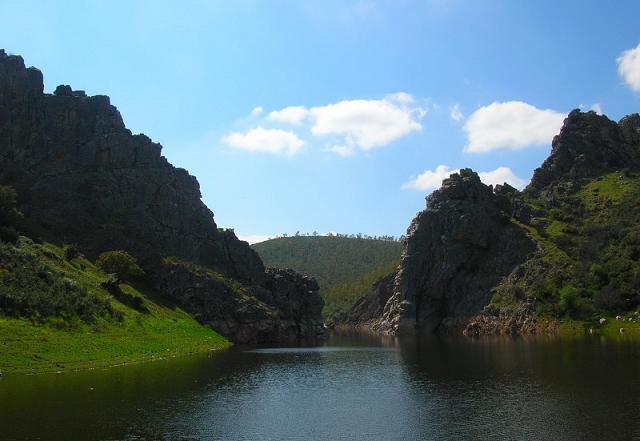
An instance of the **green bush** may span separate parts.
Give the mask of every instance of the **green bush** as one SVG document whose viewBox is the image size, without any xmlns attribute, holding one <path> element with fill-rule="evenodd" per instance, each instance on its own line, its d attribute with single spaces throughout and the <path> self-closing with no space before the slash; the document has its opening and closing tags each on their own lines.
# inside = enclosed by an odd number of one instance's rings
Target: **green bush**
<svg viewBox="0 0 640 441">
<path fill-rule="evenodd" d="M 81 255 L 79 248 L 75 245 L 67 245 L 64 249 L 64 256 L 65 260 L 70 261 L 77 257 Z"/>
<path fill-rule="evenodd" d="M 118 313 L 112 307 L 109 301 L 90 294 L 87 289 L 51 266 L 42 248 L 24 243 L 16 245 L 0 244 L 0 315 L 24 317 L 39 321 L 44 321 L 53 317 L 61 319 L 65 322 L 73 322 L 76 318 L 86 322 L 93 322 L 96 317 L 103 316 L 117 318 Z"/>
<path fill-rule="evenodd" d="M 97 266 L 106 273 L 116 275 L 118 282 L 123 281 L 130 281 L 133 279 L 141 277 L 144 275 L 144 271 L 139 267 L 134 257 L 125 251 L 121 250 L 103 252 L 98 258 L 95 265 Z"/>
</svg>

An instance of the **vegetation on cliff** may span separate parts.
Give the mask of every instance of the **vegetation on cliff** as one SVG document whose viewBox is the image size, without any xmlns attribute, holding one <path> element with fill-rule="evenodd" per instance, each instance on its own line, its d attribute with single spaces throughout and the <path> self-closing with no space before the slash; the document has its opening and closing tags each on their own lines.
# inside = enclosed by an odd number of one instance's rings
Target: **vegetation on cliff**
<svg viewBox="0 0 640 441">
<path fill-rule="evenodd" d="M 224 348 L 231 344 L 227 340 L 211 329 L 198 323 L 194 318 L 140 281 L 134 284 L 124 283 L 116 285 L 116 295 L 107 283 L 110 277 L 82 255 L 69 259 L 65 259 L 65 248 L 48 243 L 36 243 L 22 235 L 15 244 L 0 242 L 0 370 L 4 373 L 37 373 L 106 366 Z"/>
</svg>

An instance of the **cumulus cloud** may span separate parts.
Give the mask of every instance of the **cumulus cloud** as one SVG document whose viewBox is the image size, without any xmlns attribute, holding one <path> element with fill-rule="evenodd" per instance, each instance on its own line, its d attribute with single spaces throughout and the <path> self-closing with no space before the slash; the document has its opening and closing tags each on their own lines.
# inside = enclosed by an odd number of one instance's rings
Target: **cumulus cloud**
<svg viewBox="0 0 640 441">
<path fill-rule="evenodd" d="M 316 138 L 325 138 L 326 150 L 342 156 L 348 156 L 359 150 L 368 150 L 387 145 L 408 134 L 422 130 L 421 119 L 427 114 L 427 109 L 419 105 L 411 93 L 400 92 L 387 95 L 381 99 L 364 99 L 346 100 L 326 105 L 307 108 L 303 106 L 289 106 L 269 113 L 264 123 L 276 122 L 301 127 L 295 129 L 299 132 L 303 128 L 310 131 L 310 135 Z M 259 127 L 245 134 L 234 133 L 227 136 L 225 141 L 232 146 L 254 151 L 258 150 L 276 152 L 283 150 L 293 153 L 298 149 L 294 132 L 286 132 Z M 263 146 L 281 145 L 286 133 L 288 140 L 285 145 L 294 147 L 287 149 Z M 263 147 L 258 148 L 254 141 L 259 137 Z M 280 140 L 278 142 L 265 142 L 265 138 Z"/>
<path fill-rule="evenodd" d="M 273 111 L 269 113 L 268 119 L 274 121 L 290 124 L 297 125 L 301 124 L 307 117 L 309 113 L 308 109 L 302 106 L 290 106 L 285 108 L 278 111 Z"/>
<path fill-rule="evenodd" d="M 245 133 L 235 132 L 230 133 L 223 138 L 224 142 L 231 147 L 252 152 L 264 152 L 276 154 L 284 154 L 293 155 L 301 148 L 304 143 L 294 132 L 275 129 L 266 129 L 260 126 Z"/>
<path fill-rule="evenodd" d="M 421 131 L 422 127 L 418 120 L 424 116 L 424 108 L 413 108 L 384 99 L 380 100 L 365 100 L 361 99 L 341 101 L 337 103 L 310 109 L 310 114 L 313 121 L 311 132 L 315 135 L 336 135 L 343 136 L 347 143 L 351 143 L 361 149 L 366 150 L 386 145 L 414 131 Z"/>
<path fill-rule="evenodd" d="M 440 187 L 444 179 L 448 178 L 451 174 L 459 171 L 459 168 L 453 168 L 443 165 L 438 165 L 435 170 L 427 170 L 402 186 L 403 189 L 413 189 L 421 191 L 434 190 Z M 479 172 L 478 174 L 482 182 L 488 185 L 493 185 L 507 183 L 516 188 L 522 189 L 526 184 L 526 181 L 516 176 L 510 168 L 506 167 L 499 167 L 493 171 Z"/>
<path fill-rule="evenodd" d="M 263 109 L 261 106 L 257 106 L 251 111 L 250 115 L 253 117 L 260 115 L 263 111 Z"/>
<path fill-rule="evenodd" d="M 440 187 L 443 180 L 456 171 L 451 169 L 447 166 L 443 165 L 438 165 L 435 170 L 427 170 L 419 175 L 414 179 L 402 185 L 402 189 L 412 189 L 424 191 L 425 190 L 432 190 Z"/>
<path fill-rule="evenodd" d="M 464 116 L 460 109 L 459 104 L 454 104 L 456 105 L 451 106 L 449 110 L 450 110 L 450 116 L 454 121 L 458 122 L 462 120 Z"/>
<path fill-rule="evenodd" d="M 522 189 L 528 183 L 522 179 L 515 175 L 511 169 L 507 167 L 502 166 L 492 171 L 486 172 L 479 172 L 478 174 L 482 182 L 488 185 L 495 185 L 507 183 L 515 188 Z"/>
<path fill-rule="evenodd" d="M 624 51 L 616 60 L 618 67 L 618 73 L 632 90 L 636 92 L 640 92 L 640 44 L 635 48 Z"/>
<path fill-rule="evenodd" d="M 516 150 L 535 145 L 548 144 L 561 127 L 566 114 L 548 109 L 542 110 L 524 102 L 516 101 L 498 103 L 494 102 L 475 111 L 468 119 L 464 127 L 468 140 L 465 152 L 484 153 L 499 149 L 509 149 Z"/>
</svg>

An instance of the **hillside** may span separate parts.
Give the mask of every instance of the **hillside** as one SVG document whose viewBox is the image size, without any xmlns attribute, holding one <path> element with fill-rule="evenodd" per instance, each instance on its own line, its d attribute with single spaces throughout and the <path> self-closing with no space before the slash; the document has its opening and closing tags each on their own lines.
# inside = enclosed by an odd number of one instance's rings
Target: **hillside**
<svg viewBox="0 0 640 441">
<path fill-rule="evenodd" d="M 464 169 L 444 180 L 441 188 L 428 197 L 426 210 L 418 214 L 409 227 L 405 250 L 395 278 L 386 280 L 386 286 L 369 293 L 349 315 L 350 324 L 367 323 L 375 329 L 390 333 L 421 329 L 428 332 L 477 334 L 553 332 L 559 322 L 578 319 L 594 330 L 600 328 L 600 318 L 624 320 L 626 330 L 638 328 L 640 296 L 640 115 L 630 115 L 617 123 L 593 112 L 583 113 L 576 110 L 569 114 L 559 135 L 554 138 L 551 155 L 535 173 L 530 184 L 522 193 L 507 185 L 485 186 L 473 170 Z M 381 292 L 392 293 L 382 311 L 377 305 Z M 379 316 L 372 319 L 366 311 L 378 311 Z"/>
<path fill-rule="evenodd" d="M 297 236 L 276 238 L 252 245 L 267 267 L 291 268 L 301 273 L 313 277 L 318 281 L 325 304 L 323 315 L 326 322 L 330 324 L 348 310 L 356 299 L 362 295 L 375 279 L 390 271 L 389 267 L 400 258 L 402 244 L 396 241 L 332 236 Z"/>
<path fill-rule="evenodd" d="M 111 364 L 124 359 L 144 359 L 148 354 L 186 352 L 236 343 L 287 342 L 313 342 L 325 338 L 321 312 L 323 303 L 316 281 L 291 271 L 267 270 L 257 254 L 230 230 L 218 229 L 211 211 L 202 201 L 198 180 L 183 169 L 172 166 L 162 154 L 162 147 L 143 134 L 134 134 L 125 126 L 122 116 L 107 96 L 90 96 L 67 85 L 58 85 L 53 93 L 44 93 L 43 73 L 34 67 L 26 67 L 23 58 L 0 49 L 0 278 L 0 339 L 4 346 L 0 356 L 0 369 L 47 369 L 55 365 Z M 140 275 L 132 285 L 131 280 L 112 275 L 117 270 L 100 271 L 97 264 L 104 253 L 113 253 L 134 262 Z M 66 261 L 59 258 L 65 250 L 73 250 Z"/>
<path fill-rule="evenodd" d="M 37 373 L 113 365 L 213 350 L 228 347 L 230 342 L 211 329 L 200 324 L 190 315 L 140 282 L 120 284 L 118 290 L 108 291 L 104 282 L 110 277 L 81 255 L 70 258 L 63 248 L 47 243 L 38 244 L 25 237 L 20 237 L 15 244 L 0 242 L 0 363 L 0 371 L 4 373 Z"/>
<path fill-rule="evenodd" d="M 318 282 L 323 293 L 341 284 L 355 280 L 367 273 L 388 265 L 392 261 L 399 259 L 402 247 L 400 242 L 393 241 L 330 236 L 299 236 L 295 237 L 281 237 L 252 245 L 253 249 L 258 253 L 267 267 L 290 268 L 307 275 L 314 277 Z"/>
<path fill-rule="evenodd" d="M 281 237 L 252 245 L 267 267 L 291 268 L 299 272 L 313 277 L 318 281 L 325 304 L 322 315 L 328 324 L 336 322 L 371 285 L 376 279 L 391 271 L 391 267 L 396 266 L 402 250 L 402 243 L 397 241 L 331 236 L 297 236 L 293 237 Z"/>
</svg>

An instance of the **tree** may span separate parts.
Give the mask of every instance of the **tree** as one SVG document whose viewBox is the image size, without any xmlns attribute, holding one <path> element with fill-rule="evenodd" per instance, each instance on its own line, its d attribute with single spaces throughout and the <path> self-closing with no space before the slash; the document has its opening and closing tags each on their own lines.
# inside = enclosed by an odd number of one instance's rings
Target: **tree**
<svg viewBox="0 0 640 441">
<path fill-rule="evenodd" d="M 125 251 L 121 250 L 103 252 L 98 258 L 95 264 L 106 273 L 116 275 L 118 282 L 129 280 L 143 276 L 144 272 L 138 265 L 134 257 Z"/>
</svg>

